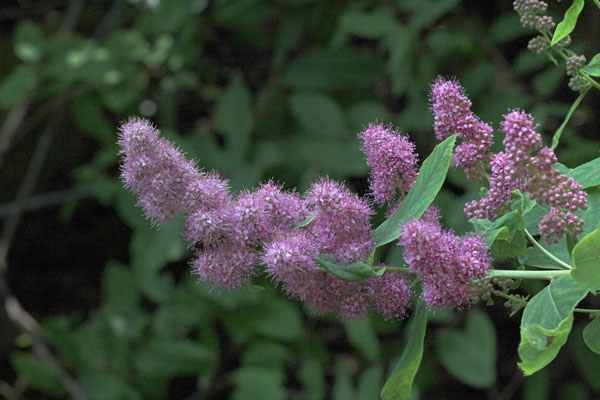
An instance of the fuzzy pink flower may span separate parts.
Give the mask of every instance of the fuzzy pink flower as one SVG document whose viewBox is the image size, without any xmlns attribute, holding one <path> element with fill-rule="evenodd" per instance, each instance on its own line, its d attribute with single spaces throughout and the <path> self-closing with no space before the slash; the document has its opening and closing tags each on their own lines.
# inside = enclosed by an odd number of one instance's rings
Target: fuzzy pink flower
<svg viewBox="0 0 600 400">
<path fill-rule="evenodd" d="M 362 144 L 362 150 L 366 157 L 367 165 L 371 168 L 370 177 L 370 188 L 376 203 L 380 205 L 393 202 L 397 188 L 406 193 L 411 189 L 418 175 L 417 166 L 417 157 L 414 146 L 406 137 L 401 135 L 390 126 L 379 124 L 371 124 L 367 129 L 359 134 Z"/>
<path fill-rule="evenodd" d="M 241 246 L 237 243 L 233 242 L 225 242 L 216 247 L 209 247 L 196 251 L 196 258 L 191 262 L 191 266 L 193 274 L 197 275 L 200 281 L 209 283 L 216 287 L 224 288 L 230 290 L 249 284 L 255 266 L 258 260 L 255 250 L 251 247 Z"/>
</svg>

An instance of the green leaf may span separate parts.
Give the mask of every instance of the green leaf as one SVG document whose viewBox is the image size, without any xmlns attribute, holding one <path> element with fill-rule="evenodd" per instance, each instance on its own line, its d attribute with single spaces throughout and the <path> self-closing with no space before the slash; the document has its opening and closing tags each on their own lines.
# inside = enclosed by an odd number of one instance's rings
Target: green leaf
<svg viewBox="0 0 600 400">
<path fill-rule="evenodd" d="M 524 310 L 521 322 L 521 340 L 518 350 L 521 360 L 519 365 L 526 375 L 530 375 L 543 368 L 555 358 L 562 346 L 566 342 L 573 323 L 573 311 L 576 306 L 587 294 L 588 290 L 581 286 L 569 276 L 564 276 L 554 280 L 530 300 Z"/>
<path fill-rule="evenodd" d="M 31 353 L 21 352 L 13 352 L 11 355 L 11 364 L 17 374 L 27 379 L 27 385 L 32 388 L 51 395 L 62 398 L 67 395 L 67 393 L 60 381 L 60 374 L 57 368 L 48 362 L 39 358 Z"/>
<path fill-rule="evenodd" d="M 294 229 L 294 230 L 299 228 L 304 227 L 310 224 L 315 217 L 316 217 L 317 213 L 314 213 L 310 215 L 310 216 L 294 225 L 292 229 Z"/>
<path fill-rule="evenodd" d="M 385 268 L 382 268 L 376 271 L 366 263 L 360 262 L 347 265 L 338 265 L 335 257 L 329 254 L 320 254 L 316 260 L 318 264 L 330 273 L 342 280 L 350 282 L 360 282 L 376 276 L 380 276 L 385 272 Z"/>
<path fill-rule="evenodd" d="M 289 103 L 292 113 L 306 132 L 307 134 L 312 135 L 331 137 L 339 137 L 343 135 L 346 129 L 343 110 L 335 100 L 329 96 L 313 93 L 297 93 L 290 96 Z"/>
<path fill-rule="evenodd" d="M 424 341 L 426 331 L 428 312 L 427 307 L 423 301 L 419 299 L 416 306 L 410 321 L 407 334 L 407 340 L 405 348 L 400 358 L 386 382 L 381 392 L 381 396 L 382 400 L 405 400 L 410 397 L 413 381 L 419 367 L 423 355 Z"/>
<path fill-rule="evenodd" d="M 27 20 L 21 20 L 16 27 L 14 37 L 14 50 L 16 55 L 24 62 L 36 62 L 41 60 L 43 54 L 44 38 L 43 34 L 38 26 L 34 22 Z"/>
<path fill-rule="evenodd" d="M 346 33 L 364 38 L 372 39 L 376 39 L 387 34 L 394 26 L 396 22 L 394 15 L 394 11 L 388 7 L 382 6 L 372 12 L 367 12 L 351 9 L 343 13 L 338 20 L 340 30 Z"/>
<path fill-rule="evenodd" d="M 325 398 L 325 374 L 322 365 L 314 359 L 309 359 L 303 362 L 296 375 L 302 384 L 303 393 L 308 400 L 317 400 Z"/>
<path fill-rule="evenodd" d="M 555 133 L 552 140 L 552 149 L 555 149 L 558 145 L 561 136 L 563 131 L 568 123 L 571 117 L 577 108 L 578 107 L 589 90 L 589 88 L 581 92 L 581 93 L 574 102 L 570 108 L 564 120 L 560 126 Z"/>
<path fill-rule="evenodd" d="M 513 199 L 517 200 L 519 205 L 519 209 L 521 216 L 522 216 L 530 212 L 535 206 L 537 204 L 535 200 L 531 200 L 528 195 L 523 194 L 519 189 L 512 191 L 512 195 Z M 514 203 L 513 206 L 514 209 Z"/>
<path fill-rule="evenodd" d="M 344 321 L 344 326 L 348 340 L 352 345 L 357 350 L 369 361 L 376 361 L 380 355 L 380 347 L 378 338 L 374 328 L 369 318 L 363 318 L 363 319 L 351 321 Z"/>
<path fill-rule="evenodd" d="M 195 375 L 207 369 L 216 367 L 217 361 L 217 355 L 214 349 L 198 342 L 186 339 L 169 339 L 156 337 L 139 348 L 134 357 L 134 364 L 137 373 L 148 378 L 169 378 L 180 375 Z"/>
<path fill-rule="evenodd" d="M 598 354 L 600 354 L 600 317 L 596 316 L 583 330 L 583 338 L 585 343 L 589 349 Z"/>
<path fill-rule="evenodd" d="M 600 228 L 585 236 L 581 240 L 574 248 L 572 254 L 573 264 L 573 268 L 571 272 L 571 277 L 584 287 L 594 292 L 600 289 Z"/>
<path fill-rule="evenodd" d="M 573 0 L 573 2 L 570 6 L 565 13 L 564 18 L 557 26 L 555 31 L 551 42 L 551 46 L 553 46 L 572 32 L 576 25 L 578 17 L 582 10 L 584 6 L 584 0 Z"/>
<path fill-rule="evenodd" d="M 383 78 L 383 71 L 379 62 L 369 53 L 353 48 L 335 49 L 313 48 L 293 60 L 284 73 L 282 78 L 284 85 L 293 88 L 330 91 L 344 89 L 370 89 Z"/>
<path fill-rule="evenodd" d="M 100 104 L 100 102 L 95 94 L 85 94 L 74 97 L 70 104 L 70 111 L 74 122 L 78 129 L 90 137 L 96 140 L 99 144 L 106 145 L 111 144 L 115 142 L 115 129 L 109 122 Z"/>
<path fill-rule="evenodd" d="M 485 237 L 487 246 L 506 256 L 515 257 L 525 254 L 527 250 L 527 240 L 522 232 L 524 225 L 520 210 L 515 210 L 504 215 L 493 222 L 481 219 L 471 219 L 470 221 L 473 225 L 475 231 L 479 234 Z M 529 210 L 533 209 L 529 203 L 525 207 Z"/>
<path fill-rule="evenodd" d="M 582 71 L 592 76 L 600 77 L 600 53 L 597 53 L 587 65 L 581 68 L 581 72 Z"/>
<path fill-rule="evenodd" d="M 595 186 L 600 185 L 600 157 L 579 166 L 573 170 L 569 171 L 568 176 L 574 179 L 578 183 L 583 186 L 584 189 Z"/>
<path fill-rule="evenodd" d="M 231 398 L 234 400 L 279 400 L 289 398 L 284 384 L 285 380 L 285 374 L 281 369 L 266 368 L 255 366 L 245 366 L 233 372 L 232 379 L 235 385 L 235 389 Z"/>
<path fill-rule="evenodd" d="M 437 339 L 437 348 L 440 361 L 444 368 L 459 380 L 468 385 L 477 388 L 487 388 L 493 385 L 496 379 L 496 357 L 497 349 L 495 328 L 489 316 L 478 310 L 474 310 L 469 313 L 464 331 L 453 329 L 442 329 Z"/>
<path fill-rule="evenodd" d="M 0 83 L 0 107 L 7 109 L 24 99 L 28 92 L 36 86 L 40 79 L 39 72 L 37 68 L 31 65 L 22 64 L 15 67 Z"/>
<path fill-rule="evenodd" d="M 573 327 L 573 334 L 572 334 L 568 344 L 568 349 L 581 378 L 596 392 L 600 393 L 600 369 L 595 367 L 600 364 L 600 355 L 593 352 L 587 347 L 583 338 L 582 330 L 583 330 L 579 323 Z"/>
<path fill-rule="evenodd" d="M 249 91 L 245 84 L 241 73 L 237 72 L 233 76 L 222 95 L 217 105 L 213 115 L 213 121 L 215 128 L 225 136 L 228 155 L 228 159 L 238 167 L 246 156 L 250 142 L 250 135 L 253 128 L 253 123 L 251 107 L 251 96 Z"/>
<path fill-rule="evenodd" d="M 521 265 L 524 265 L 547 269 L 564 269 L 564 268 L 551 259 L 543 252 L 534 246 L 527 248 L 527 254 L 518 257 Z M 556 257 L 567 264 L 571 264 L 571 258 L 569 254 L 565 237 L 562 237 L 557 244 L 551 244 L 539 243 L 543 247 Z"/>
<path fill-rule="evenodd" d="M 425 211 L 434 200 L 441 187 L 444 182 L 450 163 L 454 146 L 457 135 L 452 135 L 436 146 L 434 150 L 424 162 L 420 169 L 418 178 L 406 197 L 395 212 L 374 231 L 373 236 L 376 247 L 387 244 L 400 237 L 400 228 L 406 223 L 412 219 L 418 219 Z"/>
<path fill-rule="evenodd" d="M 382 385 L 384 371 L 382 364 L 373 364 L 364 371 L 360 376 L 358 380 L 356 394 L 355 398 L 358 400 L 362 400 L 377 399 Z"/>
</svg>

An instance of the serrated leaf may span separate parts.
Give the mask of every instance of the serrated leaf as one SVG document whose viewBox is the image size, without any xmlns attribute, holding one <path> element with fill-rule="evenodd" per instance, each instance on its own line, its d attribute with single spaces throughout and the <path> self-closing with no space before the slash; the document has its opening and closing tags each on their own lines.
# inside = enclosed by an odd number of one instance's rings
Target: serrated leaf
<svg viewBox="0 0 600 400">
<path fill-rule="evenodd" d="M 584 189 L 595 186 L 600 185 L 600 157 L 579 166 L 573 170 L 569 171 L 568 176 L 572 178 L 584 188 Z"/>
<path fill-rule="evenodd" d="M 316 260 L 319 265 L 330 273 L 342 280 L 350 282 L 360 282 L 376 276 L 380 276 L 385 272 L 385 268 L 375 270 L 368 264 L 361 262 L 345 265 L 338 265 L 335 257 L 329 254 L 320 254 Z"/>
<path fill-rule="evenodd" d="M 494 384 L 496 377 L 496 334 L 494 326 L 490 318 L 484 313 L 478 310 L 473 310 L 468 315 L 465 330 L 443 329 L 439 334 L 436 345 L 440 361 L 446 370 L 465 384 L 477 388 L 487 388 Z"/>
<path fill-rule="evenodd" d="M 555 31 L 551 42 L 551 46 L 553 46 L 572 32 L 576 25 L 578 17 L 582 10 L 584 6 L 584 0 L 573 0 L 572 4 L 566 11 L 563 19 L 557 26 Z"/>
<path fill-rule="evenodd" d="M 573 323 L 573 311 L 577 304 L 587 295 L 588 291 L 569 276 L 564 276 L 554 280 L 530 300 L 524 310 L 521 322 L 521 340 L 518 350 L 521 360 L 519 365 L 526 375 L 530 375 L 543 368 L 555 358 L 562 346 L 566 342 Z"/>
<path fill-rule="evenodd" d="M 571 277 L 584 287 L 592 291 L 600 290 L 600 229 L 597 229 L 581 239 L 574 248 L 572 253 L 573 267 Z"/>
<path fill-rule="evenodd" d="M 600 318 L 598 315 L 583 329 L 583 338 L 585 343 L 589 349 L 598 354 L 600 354 Z"/>
<path fill-rule="evenodd" d="M 597 53 L 588 64 L 581 68 L 581 72 L 582 71 L 592 76 L 600 77 L 600 53 Z"/>
<path fill-rule="evenodd" d="M 453 150 L 457 135 L 452 135 L 436 146 L 432 153 L 424 162 L 420 169 L 418 178 L 406 197 L 395 212 L 374 231 L 373 236 L 376 247 L 384 245 L 400 237 L 400 228 L 406 223 L 412 219 L 419 219 L 435 198 L 445 180 L 452 156 Z"/>
<path fill-rule="evenodd" d="M 400 358 L 386 382 L 381 392 L 381 400 L 406 400 L 410 398 L 413 381 L 420 365 L 423 354 L 424 342 L 426 330 L 428 314 L 427 305 L 419 298 L 408 327 L 406 345 Z"/>
</svg>

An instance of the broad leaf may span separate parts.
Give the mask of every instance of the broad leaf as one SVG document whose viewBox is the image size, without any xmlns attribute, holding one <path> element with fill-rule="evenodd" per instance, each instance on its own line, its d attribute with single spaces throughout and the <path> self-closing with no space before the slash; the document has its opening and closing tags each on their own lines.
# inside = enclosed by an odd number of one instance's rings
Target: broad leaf
<svg viewBox="0 0 600 400">
<path fill-rule="evenodd" d="M 289 101 L 289 105 L 293 115 L 307 134 L 312 135 L 330 137 L 341 137 L 344 133 L 346 129 L 344 112 L 340 105 L 331 97 L 323 94 L 302 92 L 291 95 Z"/>
<path fill-rule="evenodd" d="M 521 322 L 521 341 L 518 350 L 521 360 L 519 365 L 526 375 L 530 375 L 543 368 L 555 358 L 562 346 L 566 342 L 573 323 L 573 311 L 575 307 L 587 294 L 588 290 L 581 286 L 569 276 L 564 276 L 553 281 L 530 300 L 524 310 Z"/>
<path fill-rule="evenodd" d="M 569 171 L 568 176 L 574 179 L 578 183 L 583 186 L 584 189 L 595 186 L 600 185 L 600 157 L 579 166 L 573 170 Z"/>
<path fill-rule="evenodd" d="M 584 6 L 584 0 L 573 0 L 573 2 L 570 6 L 565 13 L 564 18 L 557 26 L 552 39 L 551 44 L 553 46 L 572 32 L 576 25 L 578 17 L 582 10 Z"/>
<path fill-rule="evenodd" d="M 592 76 L 596 76 L 596 77 L 600 76 L 600 53 L 595 55 L 589 63 L 585 66 L 581 68 L 581 72 L 582 71 Z"/>
<path fill-rule="evenodd" d="M 600 354 L 600 317 L 596 316 L 583 330 L 583 336 L 585 344 L 587 345 L 589 349 L 598 354 Z"/>
<path fill-rule="evenodd" d="M 369 317 L 363 319 L 351 321 L 345 321 L 344 326 L 348 340 L 356 350 L 360 352 L 368 361 L 377 361 L 380 355 L 380 346 L 377 334 Z"/>
<path fill-rule="evenodd" d="M 571 275 L 574 279 L 584 287 L 592 291 L 596 291 L 600 289 L 600 229 L 598 229 L 585 236 L 574 248 L 572 253 L 573 265 L 573 269 Z"/>
<path fill-rule="evenodd" d="M 418 219 L 424 213 L 436 196 L 444 182 L 452 157 L 452 153 L 456 139 L 456 135 L 452 135 L 436 146 L 436 147 L 430 155 L 424 162 L 420 170 L 417 180 L 408 194 L 394 213 L 375 230 L 373 236 L 376 247 L 387 244 L 400 237 L 400 228 L 406 223 L 412 219 Z"/>
<path fill-rule="evenodd" d="M 316 260 L 319 264 L 322 267 L 330 273 L 342 280 L 350 282 L 360 282 L 376 276 L 380 276 L 385 272 L 385 268 L 375 270 L 367 264 L 362 262 L 346 265 L 338 265 L 335 257 L 329 254 L 320 254 Z"/>
<path fill-rule="evenodd" d="M 412 384 L 419 367 L 423 355 L 424 341 L 426 331 L 428 312 L 427 307 L 423 301 L 419 299 L 411 319 L 407 334 L 407 343 L 401 356 L 384 386 L 381 393 L 382 400 L 405 400 L 409 398 L 411 394 Z"/>
<path fill-rule="evenodd" d="M 496 357 L 497 349 L 495 328 L 489 316 L 478 310 L 473 310 L 469 314 L 466 324 L 465 330 L 443 329 L 438 336 L 436 345 L 440 361 L 446 370 L 458 379 L 468 385 L 477 388 L 487 388 L 494 384 L 496 377 Z"/>
</svg>

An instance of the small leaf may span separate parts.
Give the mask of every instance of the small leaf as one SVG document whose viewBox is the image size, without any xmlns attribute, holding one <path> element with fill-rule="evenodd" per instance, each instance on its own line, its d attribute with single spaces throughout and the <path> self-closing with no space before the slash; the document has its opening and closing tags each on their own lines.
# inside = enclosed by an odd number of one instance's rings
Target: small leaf
<svg viewBox="0 0 600 400">
<path fill-rule="evenodd" d="M 44 36 L 37 24 L 28 20 L 21 20 L 18 24 L 15 30 L 14 41 L 14 50 L 16 55 L 24 62 L 36 62 L 41 60 L 43 54 Z"/>
<path fill-rule="evenodd" d="M 255 366 L 245 366 L 236 370 L 232 374 L 232 379 L 235 385 L 235 389 L 231 397 L 232 400 L 260 399 L 263 400 L 276 400 L 288 398 L 287 392 L 284 384 L 285 380 L 285 375 L 281 369 L 267 368 Z"/>
<path fill-rule="evenodd" d="M 421 166 L 418 178 L 406 197 L 395 212 L 374 231 L 373 236 L 376 247 L 387 244 L 400 237 L 400 228 L 406 223 L 412 219 L 418 219 L 425 211 L 434 200 L 441 187 L 444 182 L 449 167 L 456 138 L 456 134 L 447 138 L 441 143 L 437 145 L 433 151 Z"/>
<path fill-rule="evenodd" d="M 589 349 L 598 354 L 600 354 L 600 318 L 598 315 L 583 329 L 583 336 L 585 344 L 587 345 Z"/>
<path fill-rule="evenodd" d="M 596 291 L 600 289 L 600 229 L 595 230 L 581 239 L 574 248 L 572 254 L 573 264 L 573 268 L 571 272 L 571 277 L 584 287 L 592 291 Z"/>
<path fill-rule="evenodd" d="M 572 178 L 584 188 L 584 189 L 595 186 L 600 185 L 600 157 L 579 166 L 573 170 L 569 171 L 568 176 Z"/>
<path fill-rule="evenodd" d="M 528 195 L 523 194 L 519 189 L 512 191 L 512 197 L 516 200 L 520 202 L 519 209 L 521 215 L 524 215 L 530 212 L 535 206 L 537 204 L 535 200 L 531 200 Z"/>
<path fill-rule="evenodd" d="M 557 26 L 555 31 L 551 42 L 551 46 L 553 46 L 572 32 L 576 25 L 578 17 L 582 10 L 584 6 L 584 0 L 573 0 L 573 2 L 570 6 L 565 13 L 564 18 Z"/>
<path fill-rule="evenodd" d="M 571 117 L 577 108 L 578 107 L 589 90 L 589 88 L 583 91 L 574 102 L 568 112 L 564 120 L 560 126 L 555 133 L 552 140 L 552 149 L 555 149 L 558 145 L 561 136 L 563 131 L 568 123 Z"/>
<path fill-rule="evenodd" d="M 419 299 L 410 321 L 407 333 L 407 339 L 405 348 L 400 358 L 386 382 L 381 392 L 381 400 L 406 400 L 410 398 L 413 381 L 422 360 L 428 313 L 427 307 L 423 301 Z"/>
<path fill-rule="evenodd" d="M 310 215 L 310 216 L 294 225 L 292 229 L 294 229 L 294 230 L 299 228 L 304 227 L 310 224 L 315 217 L 316 217 L 317 213 L 314 213 Z"/>
<path fill-rule="evenodd" d="M 437 339 L 437 348 L 440 361 L 447 370 L 459 380 L 475 388 L 486 388 L 492 386 L 496 379 L 496 334 L 494 326 L 490 318 L 484 313 L 478 310 L 473 310 L 469 314 L 464 331 L 452 329 L 445 329 L 441 331 Z"/>
<path fill-rule="evenodd" d="M 17 66 L 9 73 L 8 73 L 0 83 L 0 108 L 7 109 L 24 99 L 28 92 L 36 86 L 40 79 L 40 74 L 37 68 L 31 65 L 23 64 Z"/>
<path fill-rule="evenodd" d="M 593 76 L 599 77 L 600 75 L 600 53 L 597 53 L 588 64 L 581 68 L 581 71 Z"/>
<path fill-rule="evenodd" d="M 581 286 L 569 276 L 563 276 L 553 281 L 530 300 L 524 310 L 521 322 L 521 342 L 518 349 L 521 361 L 519 365 L 526 375 L 530 375 L 543 368 L 555 358 L 562 346 L 566 342 L 573 323 L 573 311 L 576 306 L 587 294 L 588 290 Z"/>
<path fill-rule="evenodd" d="M 316 260 L 319 264 L 319 265 L 332 274 L 342 280 L 350 282 L 360 282 L 376 276 L 380 276 L 385 272 L 385 268 L 378 269 L 377 271 L 367 264 L 362 262 L 346 265 L 338 265 L 335 257 L 329 254 L 320 254 Z"/>
</svg>

